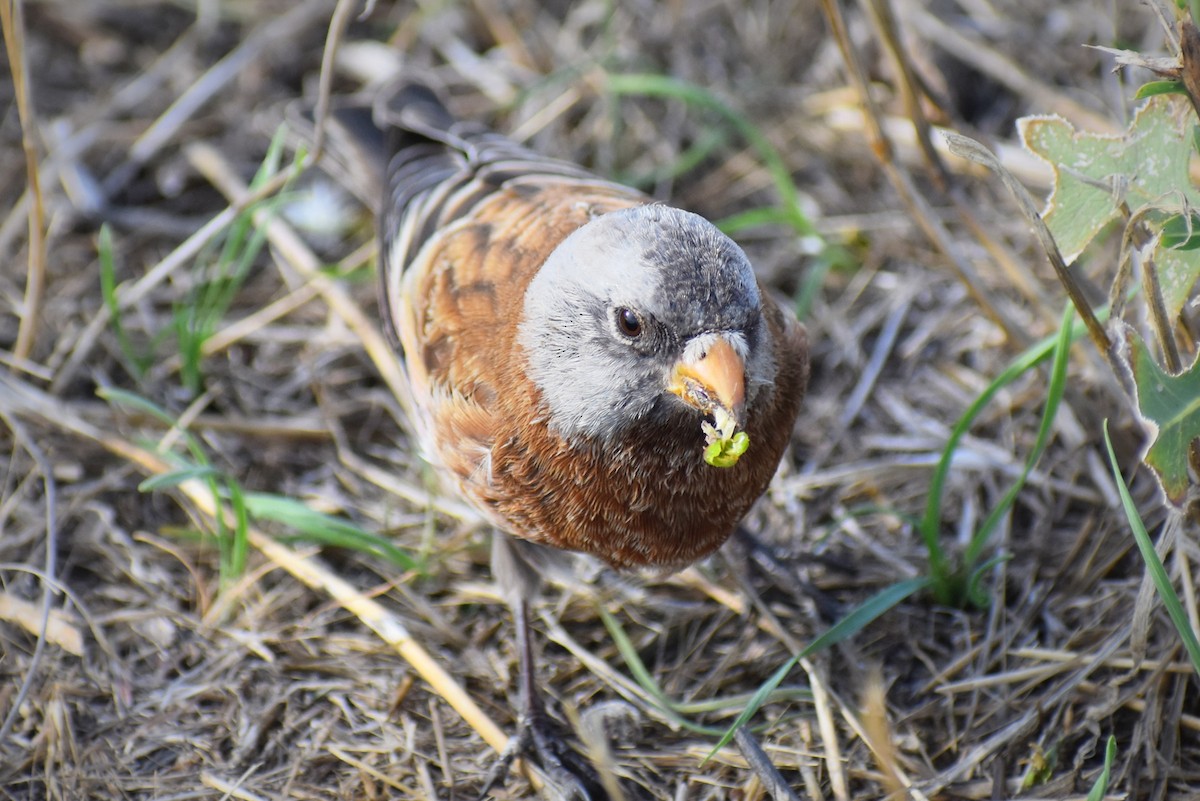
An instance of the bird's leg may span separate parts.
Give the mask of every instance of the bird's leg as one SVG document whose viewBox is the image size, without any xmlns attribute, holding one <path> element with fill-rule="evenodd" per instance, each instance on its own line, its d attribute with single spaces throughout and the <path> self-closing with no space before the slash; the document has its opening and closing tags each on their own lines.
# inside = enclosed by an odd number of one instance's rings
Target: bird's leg
<svg viewBox="0 0 1200 801">
<path fill-rule="evenodd" d="M 583 801 L 599 801 L 607 797 L 593 767 L 581 756 L 567 745 L 561 727 L 547 714 L 537 682 L 532 635 L 529 623 L 530 589 L 536 589 L 536 583 L 511 579 L 531 567 L 516 550 L 517 546 L 501 534 L 495 537 L 507 541 L 493 545 L 493 570 L 498 581 L 505 590 L 514 619 L 519 661 L 518 692 L 520 705 L 517 730 L 490 770 L 480 794 L 481 799 L 502 779 L 518 756 L 528 759 L 541 769 L 549 786 L 562 798 Z M 509 560 L 518 560 L 521 565 L 515 565 Z"/>
</svg>

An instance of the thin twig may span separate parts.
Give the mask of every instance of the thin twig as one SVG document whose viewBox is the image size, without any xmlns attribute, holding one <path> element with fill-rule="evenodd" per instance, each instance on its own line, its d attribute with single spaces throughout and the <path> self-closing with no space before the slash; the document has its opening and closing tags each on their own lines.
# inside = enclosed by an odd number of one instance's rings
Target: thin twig
<svg viewBox="0 0 1200 801">
<path fill-rule="evenodd" d="M 184 124 L 194 117 L 196 113 L 250 65 L 272 51 L 288 44 L 328 6 L 329 0 L 308 0 L 256 29 L 233 50 L 211 67 L 168 107 L 129 149 L 127 160 L 113 171 L 104 182 L 104 188 L 108 197 L 119 192 L 138 171 L 166 145 L 175 139 Z"/>
<path fill-rule="evenodd" d="M 325 123 L 331 103 L 334 66 L 338 49 L 350 21 L 352 10 L 360 0 L 338 0 L 327 31 L 325 47 L 323 51 L 318 84 L 318 95 L 313 117 L 314 128 L 311 152 L 308 154 L 306 166 L 316 164 L 323 152 L 325 136 Z M 369 14 L 374 5 L 374 0 L 369 1 L 361 16 Z"/>
<path fill-rule="evenodd" d="M 45 225 L 45 211 L 39 175 L 39 158 L 33 136 L 36 126 L 31 99 L 26 58 L 23 7 L 21 0 L 0 0 L 0 19 L 14 87 L 26 167 L 27 192 L 32 199 L 32 207 L 28 222 L 28 238 L 27 271 L 23 310 L 13 351 L 15 358 L 25 359 L 31 356 L 40 319 L 45 286 L 46 256 Z"/>
<path fill-rule="evenodd" d="M 1030 334 L 995 303 L 977 273 L 926 200 L 917 189 L 911 177 L 895 159 L 892 145 L 882 123 L 882 116 L 871 95 L 869 81 L 856 49 L 851 41 L 840 5 L 836 0 L 821 0 L 821 6 L 833 33 L 865 113 L 868 142 L 893 187 L 909 210 L 910 215 L 933 245 L 945 256 L 956 275 L 982 310 L 1021 348 L 1031 343 Z"/>
<path fill-rule="evenodd" d="M 1053 236 L 1035 207 L 1027 191 L 999 162 L 987 148 L 974 140 L 960 134 L 947 132 L 945 136 L 953 153 L 987 167 L 999 177 L 1032 227 L 1055 272 L 1084 323 L 1093 342 L 1099 351 L 1109 358 L 1115 372 L 1121 372 L 1113 361 L 1112 342 L 1094 312 L 1077 277 L 1067 264 Z"/>
<path fill-rule="evenodd" d="M 355 615 L 410 664 L 451 707 L 495 750 L 502 751 L 509 738 L 475 703 L 455 678 L 439 664 L 411 634 L 399 619 L 313 558 L 305 558 L 253 527 L 248 527 L 248 541 L 269 559 L 309 587 L 326 593 Z M 92 441 L 149 476 L 162 475 L 173 470 L 173 466 L 156 453 L 102 430 L 81 418 L 67 405 L 40 390 L 0 373 L 0 396 L 6 398 L 5 415 L 10 418 L 14 415 L 35 419 L 58 430 Z M 229 512 L 218 505 L 204 481 L 191 479 L 177 484 L 178 489 L 199 512 L 211 519 Z"/>
<path fill-rule="evenodd" d="M 919 148 L 939 189 L 945 191 L 949 186 L 949 172 L 934 146 L 931 134 L 932 128 L 920 102 L 920 94 L 917 90 L 917 83 L 899 35 L 895 15 L 889 0 L 866 0 L 865 4 L 868 14 L 887 53 L 897 76 L 905 111 L 916 133 Z"/>
<path fill-rule="evenodd" d="M 6 423 L 16 439 L 35 462 L 43 483 L 44 520 L 46 531 L 44 543 L 45 554 L 43 586 L 41 604 L 41 615 L 35 648 L 20 686 L 0 729 L 0 749 L 4 745 L 18 717 L 22 715 L 22 707 L 33 685 L 35 676 L 45 650 L 51 611 L 51 603 L 55 594 L 54 580 L 57 569 L 58 538 L 57 533 L 57 483 L 54 478 L 52 465 L 33 437 L 29 435 L 21 421 L 6 408 L 0 408 L 0 419 Z"/>
</svg>

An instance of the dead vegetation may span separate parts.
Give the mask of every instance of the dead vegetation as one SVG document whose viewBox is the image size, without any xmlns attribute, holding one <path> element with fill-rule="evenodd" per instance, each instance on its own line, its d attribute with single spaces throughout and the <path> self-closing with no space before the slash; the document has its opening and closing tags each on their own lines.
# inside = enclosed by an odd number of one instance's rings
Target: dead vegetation
<svg viewBox="0 0 1200 801">
<path fill-rule="evenodd" d="M 298 96 L 313 98 L 334 0 L 171 3 L 140 0 L 25 3 L 23 49 L 29 90 L 26 120 L 16 111 L 21 75 L 0 85 L 10 111 L 0 120 L 0 798 L 471 798 L 511 724 L 516 656 L 503 603 L 488 582 L 486 532 L 457 499 L 438 497 L 405 432 L 395 364 L 377 333 L 370 225 L 350 199 L 317 212 L 346 226 L 332 235 L 294 234 L 257 204 L 266 240 L 200 345 L 199 379 L 190 390 L 179 320 L 222 265 L 219 239 L 245 206 L 285 105 Z M 447 90 L 457 113 L 476 116 L 544 151 L 635 183 L 716 220 L 781 202 L 763 156 L 721 114 L 675 97 L 612 92 L 612 75 L 665 75 L 706 89 L 755 126 L 781 155 L 820 234 L 851 255 L 822 278 L 806 317 L 815 346 L 812 391 L 790 457 L 747 526 L 774 547 L 792 571 L 780 577 L 737 548 L 679 575 L 645 582 L 603 574 L 590 589 L 547 596 L 538 634 L 548 640 L 541 669 L 548 694 L 594 743 L 631 798 L 761 798 L 765 792 L 732 745 L 704 762 L 717 737 L 683 727 L 635 678 L 600 610 L 621 628 L 679 716 L 714 729 L 726 728 L 747 699 L 791 655 L 882 588 L 928 571 L 911 518 L 921 515 L 931 475 L 954 421 L 1027 344 L 1054 334 L 1065 299 L 1029 227 L 990 175 L 950 158 L 950 193 L 927 167 L 907 116 L 895 61 L 860 6 L 845 7 L 847 30 L 891 141 L 890 166 L 873 153 L 852 79 L 817 4 L 766 1 L 385 3 L 350 21 L 335 90 L 355 91 L 365 76 L 420 69 Z M 1109 794 L 1139 799 L 1187 798 L 1200 791 L 1196 680 L 1146 578 L 1102 453 L 1105 417 L 1132 476 L 1140 438 L 1128 401 L 1102 359 L 1086 341 L 1074 346 L 1069 388 L 1049 447 L 988 550 L 1002 556 L 986 574 L 988 607 L 959 611 L 914 596 L 852 638 L 805 660 L 755 719 L 758 740 L 796 793 L 816 799 L 1084 797 L 1103 763 L 1105 739 L 1118 744 Z M 1048 176 L 1016 145 L 1017 115 L 1055 112 L 1090 130 L 1120 130 L 1133 92 L 1086 43 L 1165 53 L 1166 41 L 1154 8 L 1091 2 L 895 3 L 904 63 L 942 106 L 923 105 L 936 122 L 986 141 L 1037 196 L 1045 196 Z M 960 445 L 941 514 L 945 537 L 967 537 L 1018 475 L 1035 437 L 1046 390 L 1046 369 L 1032 370 L 1000 393 Z M 295 499 L 388 537 L 413 559 L 406 567 L 365 551 L 294 540 L 295 529 L 258 520 L 243 572 L 212 544 L 213 516 L 228 515 L 230 487 Z M 813 243 L 777 221 L 736 234 L 763 276 L 798 297 L 813 274 Z M 1169 563 L 1194 619 L 1195 528 L 1162 534 Z M 146 478 L 173 470 L 187 437 L 212 467 L 174 483 L 139 491 Z M 102 289 L 97 227 L 111 225 L 116 283 L 111 304 Z M 1162 525 L 1156 488 L 1144 473 L 1133 485 L 1149 529 Z M 97 396 L 98 387 L 136 393 L 179 424 L 171 430 L 151 410 Z M 32 130 L 42 198 L 32 204 L 21 130 Z M 1080 265 L 1106 288 L 1114 266 L 1102 256 Z M 895 173 L 908 177 L 924 209 L 897 193 Z M 517 798 L 532 791 L 515 775 L 502 793 Z M 219 476 L 225 511 L 214 510 L 210 481 Z M 311 171 L 287 191 L 328 184 Z M 42 263 L 28 219 L 47 235 Z M 44 277 L 41 298 L 27 294 L 31 274 Z"/>
</svg>

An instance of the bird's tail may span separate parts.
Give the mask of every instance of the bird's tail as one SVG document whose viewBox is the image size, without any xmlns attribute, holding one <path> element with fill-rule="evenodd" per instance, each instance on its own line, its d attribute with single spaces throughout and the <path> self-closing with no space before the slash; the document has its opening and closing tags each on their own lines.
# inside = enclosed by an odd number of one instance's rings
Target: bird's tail
<svg viewBox="0 0 1200 801">
<path fill-rule="evenodd" d="M 474 179 L 496 188 L 510 179 L 530 175 L 603 183 L 592 173 L 574 164 L 542 156 L 478 123 L 456 119 L 432 88 L 420 80 L 405 76 L 382 88 L 370 98 L 346 98 L 335 102 L 325 122 L 326 144 L 322 158 L 327 170 L 375 211 L 403 213 L 407 207 L 445 181 L 467 182 Z M 292 107 L 288 115 L 294 127 L 311 142 L 314 130 L 312 105 Z"/>
<path fill-rule="evenodd" d="M 481 127 L 463 124 L 456 120 L 432 89 L 415 79 L 400 79 L 368 97 L 357 96 L 336 98 L 323 122 L 324 141 L 321 156 L 322 167 L 378 214 L 383 201 L 385 184 L 395 156 L 421 144 L 429 145 L 421 155 L 436 160 L 438 155 L 469 148 L 468 139 L 485 131 Z M 292 133 L 310 148 L 316 140 L 315 106 L 309 102 L 297 102 L 287 108 L 287 119 Z"/>
</svg>

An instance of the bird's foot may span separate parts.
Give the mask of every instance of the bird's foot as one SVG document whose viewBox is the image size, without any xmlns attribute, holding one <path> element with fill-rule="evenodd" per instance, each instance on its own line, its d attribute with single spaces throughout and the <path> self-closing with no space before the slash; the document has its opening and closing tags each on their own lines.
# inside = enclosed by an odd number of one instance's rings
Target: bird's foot
<svg viewBox="0 0 1200 801">
<path fill-rule="evenodd" d="M 521 757 L 539 768 L 548 789 L 558 798 L 568 801 L 601 801 L 608 798 L 595 769 L 586 759 L 568 745 L 565 731 L 540 709 L 522 714 L 517 731 L 509 740 L 505 748 L 491 768 L 479 796 L 480 801 L 505 777 L 516 758 Z"/>
</svg>

